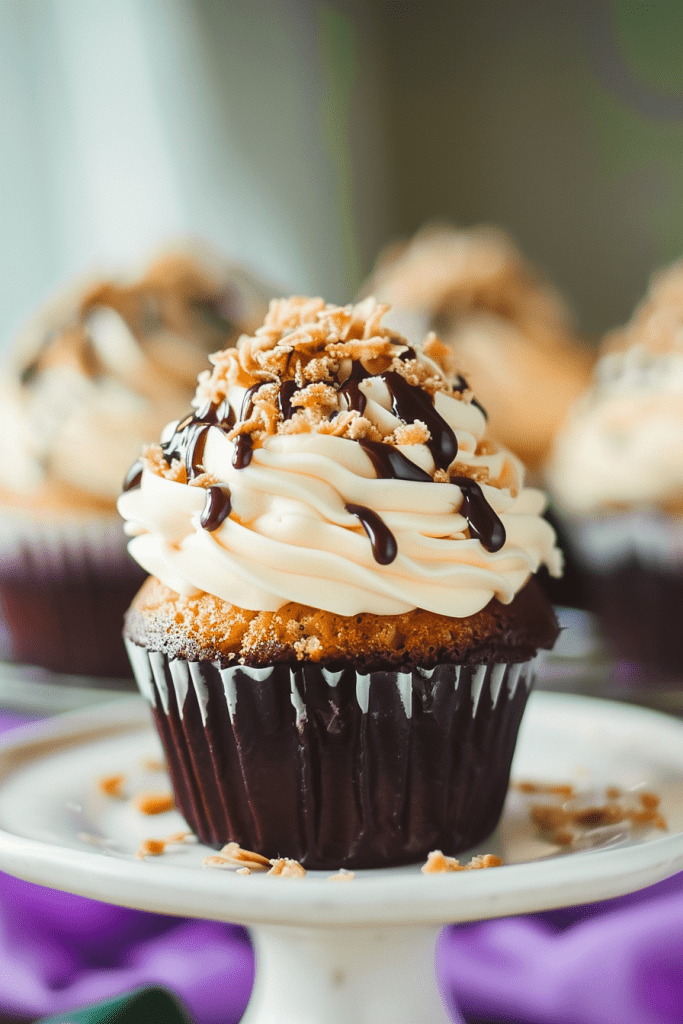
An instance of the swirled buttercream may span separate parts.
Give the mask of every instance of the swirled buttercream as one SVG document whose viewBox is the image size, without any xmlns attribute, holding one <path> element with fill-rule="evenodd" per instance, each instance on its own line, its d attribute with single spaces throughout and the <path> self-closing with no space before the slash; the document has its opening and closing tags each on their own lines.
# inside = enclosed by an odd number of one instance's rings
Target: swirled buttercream
<svg viewBox="0 0 683 1024">
<path fill-rule="evenodd" d="M 549 469 L 549 484 L 560 508 L 568 512 L 580 514 L 635 507 L 680 508 L 683 501 L 683 349 L 671 346 L 669 351 L 654 351 L 640 343 L 626 349 L 605 354 L 598 362 L 593 383 L 573 409 L 556 443 Z"/>
<path fill-rule="evenodd" d="M 316 298 L 274 301 L 263 327 L 232 349 L 212 355 L 213 371 L 200 375 L 193 413 L 165 428 L 160 445 L 148 447 L 117 505 L 131 537 L 128 550 L 143 568 L 185 597 L 204 591 L 246 610 L 274 611 L 291 601 L 347 616 L 367 612 L 389 616 L 418 608 L 455 617 L 472 615 L 495 597 L 508 604 L 542 562 L 559 574 L 560 556 L 551 527 L 541 517 L 545 501 L 542 492 L 524 487 L 522 463 L 487 437 L 486 415 L 464 380 L 443 368 L 449 354 L 433 335 L 416 347 L 380 324 L 386 308 L 371 299 L 354 307 L 333 307 Z M 211 504 L 222 509 L 223 520 L 207 510 Z"/>
<path fill-rule="evenodd" d="M 155 435 L 185 402 L 191 401 L 198 374 L 211 350 L 233 344 L 242 330 L 255 328 L 266 312 L 268 291 L 243 272 L 215 261 L 178 252 L 161 257 L 135 282 L 111 280 L 79 286 L 46 305 L 25 328 L 0 372 L 0 448 L 4 472 L 0 492 L 2 503 L 45 507 L 51 514 L 83 508 L 112 514 L 124 472 L 144 442 Z"/>
</svg>

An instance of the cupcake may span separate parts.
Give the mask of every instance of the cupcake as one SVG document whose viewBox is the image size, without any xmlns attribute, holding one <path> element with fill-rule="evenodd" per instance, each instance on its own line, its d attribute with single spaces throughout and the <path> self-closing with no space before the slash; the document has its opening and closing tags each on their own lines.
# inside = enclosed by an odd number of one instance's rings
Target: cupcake
<svg viewBox="0 0 683 1024">
<path fill-rule="evenodd" d="M 124 535 L 115 505 L 123 477 L 144 440 L 156 435 L 177 409 L 192 399 L 198 373 L 210 351 L 233 344 L 242 329 L 254 329 L 268 306 L 263 291 L 245 275 L 179 252 L 160 257 L 137 283 L 107 282 L 77 287 L 42 310 L 19 339 L 0 374 L 0 439 L 3 471 L 0 480 L 0 617 L 3 657 L 61 672 L 114 677 L 131 674 L 120 634 L 122 615 L 145 576 L 126 551 Z"/>
<path fill-rule="evenodd" d="M 654 278 L 649 293 L 625 328 L 610 333 L 604 343 L 591 386 L 576 404 L 558 437 L 548 475 L 549 488 L 585 574 L 589 599 L 612 654 L 631 663 L 635 676 L 680 676 L 683 671 L 683 639 L 677 622 L 683 597 L 683 263 Z"/>
<path fill-rule="evenodd" d="M 165 428 L 159 444 L 146 447 L 119 502 L 134 558 L 151 574 L 131 605 L 123 630 L 137 682 L 151 705 L 169 764 L 178 806 L 202 842 L 218 847 L 230 841 L 268 857 L 289 857 L 310 868 L 361 868 L 416 862 L 436 847 L 455 854 L 483 840 L 495 828 L 504 802 L 514 747 L 539 648 L 551 648 L 558 631 L 552 609 L 532 575 L 542 563 L 561 571 L 553 531 L 541 517 L 544 495 L 524 486 L 522 463 L 488 436 L 485 411 L 462 380 L 448 370 L 451 355 L 432 333 L 418 346 L 381 325 L 387 307 L 369 299 L 356 306 L 334 307 L 319 299 L 274 300 L 262 328 L 211 358 L 213 369 L 200 375 L 193 411 Z"/>
<path fill-rule="evenodd" d="M 401 331 L 434 329 L 455 354 L 458 367 L 490 413 L 491 433 L 522 459 L 529 470 L 538 475 L 548 456 L 552 441 L 568 409 L 588 383 L 593 353 L 577 336 L 567 304 L 539 269 L 526 260 L 509 236 L 499 228 L 483 225 L 458 230 L 433 224 L 422 229 L 409 243 L 390 247 L 380 259 L 365 290 L 393 306 L 388 322 Z"/>
</svg>

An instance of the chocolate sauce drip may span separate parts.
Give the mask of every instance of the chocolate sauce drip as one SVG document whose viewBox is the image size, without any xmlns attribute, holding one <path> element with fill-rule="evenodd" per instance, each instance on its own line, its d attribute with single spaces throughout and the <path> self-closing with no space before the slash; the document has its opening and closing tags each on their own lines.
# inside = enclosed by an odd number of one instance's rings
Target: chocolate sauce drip
<svg viewBox="0 0 683 1024">
<path fill-rule="evenodd" d="M 247 467 L 251 461 L 253 452 L 253 442 L 250 434 L 241 434 L 236 437 L 232 461 L 232 464 L 235 469 L 243 469 Z"/>
<path fill-rule="evenodd" d="M 251 435 L 242 433 L 236 437 L 235 442 L 232 463 L 233 467 L 237 469 L 243 469 L 247 467 L 251 461 L 253 452 L 253 441 Z M 253 407 L 253 400 L 255 395 L 262 386 L 262 382 L 257 382 L 246 391 L 243 398 L 240 414 L 240 421 L 243 422 L 250 418 Z"/>
<path fill-rule="evenodd" d="M 185 462 L 188 478 L 192 479 L 204 471 L 203 459 L 206 442 L 210 426 L 202 423 L 197 424 L 193 423 L 192 428 L 187 431 L 188 440 L 185 450 Z"/>
<path fill-rule="evenodd" d="M 496 552 L 504 546 L 506 539 L 506 531 L 501 521 L 486 499 L 479 484 L 469 477 L 451 476 L 450 481 L 461 489 L 463 497 L 462 505 L 458 511 L 467 519 L 471 535 L 480 541 L 483 546 L 490 552 Z"/>
<path fill-rule="evenodd" d="M 375 561 L 382 565 L 388 565 L 397 557 L 397 544 L 394 536 L 377 513 L 364 506 L 349 503 L 345 505 L 347 511 L 358 518 L 370 540 Z"/>
<path fill-rule="evenodd" d="M 458 374 L 457 377 L 457 384 L 454 384 L 454 391 L 461 393 L 467 390 L 472 390 L 466 379 L 462 375 Z M 471 404 L 478 408 L 486 420 L 488 420 L 488 414 L 484 407 L 479 403 L 477 399 L 473 397 L 471 400 Z"/>
<path fill-rule="evenodd" d="M 350 375 L 341 386 L 339 390 L 346 400 L 350 410 L 355 410 L 362 416 L 365 410 L 367 403 L 367 399 L 364 393 L 360 390 L 359 385 L 361 381 L 371 376 L 369 372 L 365 369 L 360 361 L 353 361 Z"/>
<path fill-rule="evenodd" d="M 224 521 L 229 515 L 231 510 L 231 496 L 228 488 L 214 485 L 207 490 L 204 508 L 200 517 L 200 524 L 205 530 L 212 532 L 219 528 Z"/>
<path fill-rule="evenodd" d="M 242 403 L 240 414 L 240 421 L 243 422 L 250 418 L 253 407 L 253 401 L 254 397 L 261 387 L 263 382 L 258 382 L 253 385 L 245 392 Z"/>
<path fill-rule="evenodd" d="M 124 480 L 122 490 L 126 492 L 140 487 L 143 470 L 143 465 L 140 459 L 138 459 L 132 464 L 127 473 Z"/>
<path fill-rule="evenodd" d="M 457 440 L 454 432 L 434 407 L 433 399 L 418 386 L 410 385 L 401 375 L 394 371 L 387 371 L 379 376 L 387 385 L 392 397 L 392 412 L 408 424 L 418 419 L 424 422 L 430 432 L 431 437 L 426 443 L 438 468 L 447 469 L 458 454 Z"/>
<path fill-rule="evenodd" d="M 371 460 L 378 478 L 395 479 L 418 482 L 432 482 L 432 477 L 424 470 L 409 459 L 396 447 L 386 443 L 374 441 L 363 438 L 358 442 Z"/>
<path fill-rule="evenodd" d="M 299 388 L 295 380 L 292 379 L 282 382 L 278 394 L 278 407 L 283 420 L 287 420 L 291 417 L 293 410 L 291 400 L 293 396 Z"/>
</svg>

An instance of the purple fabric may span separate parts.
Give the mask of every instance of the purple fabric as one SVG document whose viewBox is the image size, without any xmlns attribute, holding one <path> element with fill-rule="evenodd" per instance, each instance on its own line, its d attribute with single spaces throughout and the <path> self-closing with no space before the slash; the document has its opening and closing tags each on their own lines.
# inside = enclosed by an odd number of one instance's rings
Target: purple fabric
<svg viewBox="0 0 683 1024">
<path fill-rule="evenodd" d="M 443 931 L 436 960 L 444 992 L 464 1013 L 475 1018 L 536 1024 L 679 1024 L 683 1019 L 683 872 L 642 892 L 602 903 L 528 916 L 451 927 Z M 242 928 L 212 922 L 187 920 L 123 909 L 37 886 L 0 874 L 0 1011 L 29 1018 L 62 1012 L 119 994 L 142 984 L 162 984 L 179 994 L 198 1024 L 237 1024 L 246 1007 L 253 979 L 253 960 L 249 941 Z M 0 714 L 0 731 L 27 719 Z"/>
</svg>

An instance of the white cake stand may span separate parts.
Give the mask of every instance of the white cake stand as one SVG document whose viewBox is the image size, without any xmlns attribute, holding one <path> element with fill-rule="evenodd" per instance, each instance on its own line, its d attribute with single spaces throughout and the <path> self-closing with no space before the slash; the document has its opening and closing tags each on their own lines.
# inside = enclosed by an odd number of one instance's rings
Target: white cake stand
<svg viewBox="0 0 683 1024">
<path fill-rule="evenodd" d="M 644 887 L 683 868 L 683 722 L 641 708 L 583 697 L 538 693 L 531 696 L 512 771 L 515 778 L 572 782 L 581 790 L 613 784 L 625 789 L 644 787 L 658 792 L 670 831 L 653 830 L 637 835 L 597 835 L 597 848 L 562 854 L 536 837 L 523 795 L 511 791 L 499 831 L 478 851 L 499 853 L 506 865 L 495 869 L 426 876 L 416 867 L 358 872 L 352 881 L 329 881 L 327 872 L 310 872 L 303 880 L 202 869 L 202 858 L 214 852 L 196 844 L 170 848 L 163 856 L 141 860 L 134 858 L 141 839 L 165 836 L 185 826 L 175 810 L 155 817 L 142 816 L 129 800 L 115 800 L 100 794 L 95 781 L 109 773 L 125 772 L 128 796 L 144 789 L 167 789 L 167 776 L 143 763 L 160 752 L 146 705 L 138 698 L 122 699 L 14 731 L 0 745 L 0 867 L 11 874 L 33 882 L 133 908 L 248 925 L 256 946 L 257 982 L 245 1020 L 253 1024 L 434 1024 L 448 1020 L 434 981 L 434 947 L 441 925 L 552 908 L 612 897 Z"/>
</svg>

